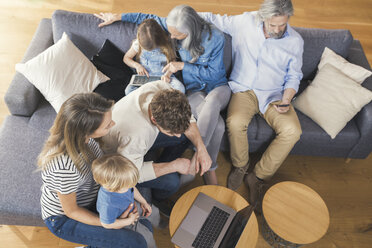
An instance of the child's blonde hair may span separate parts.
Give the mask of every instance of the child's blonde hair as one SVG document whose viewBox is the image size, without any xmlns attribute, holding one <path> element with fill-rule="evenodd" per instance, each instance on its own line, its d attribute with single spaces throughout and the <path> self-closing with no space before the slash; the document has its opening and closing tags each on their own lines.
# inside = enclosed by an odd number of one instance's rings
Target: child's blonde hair
<svg viewBox="0 0 372 248">
<path fill-rule="evenodd" d="M 161 52 L 166 56 L 168 63 L 176 60 L 176 55 L 174 47 L 170 38 L 167 34 L 157 22 L 153 19 L 145 19 L 139 26 L 137 32 L 137 38 L 139 45 L 139 50 L 137 54 L 137 61 L 140 57 L 141 53 L 141 48 L 145 49 L 150 51 L 156 48 L 160 48 Z"/>
<path fill-rule="evenodd" d="M 137 168 L 130 160 L 119 154 L 107 154 L 93 161 L 92 166 L 92 170 L 93 176 L 95 181 L 101 185 L 107 190 L 112 192 L 116 192 L 124 188 L 130 188 L 134 187 L 137 183 L 139 179 L 139 172 Z"/>
</svg>

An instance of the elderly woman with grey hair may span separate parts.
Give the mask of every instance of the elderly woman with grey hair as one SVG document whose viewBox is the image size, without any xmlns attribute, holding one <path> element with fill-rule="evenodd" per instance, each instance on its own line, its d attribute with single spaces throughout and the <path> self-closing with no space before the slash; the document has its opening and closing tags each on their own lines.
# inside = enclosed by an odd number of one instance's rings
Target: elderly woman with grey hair
<svg viewBox="0 0 372 248">
<path fill-rule="evenodd" d="M 215 27 L 201 18 L 191 6 L 179 5 L 172 9 L 166 18 L 159 17 L 151 14 L 135 13 L 120 14 L 102 13 L 96 16 L 104 21 L 98 26 L 102 27 L 118 20 L 140 24 L 146 19 L 155 19 L 166 31 L 170 33 L 172 39 L 176 39 L 176 48 L 182 61 L 171 62 L 164 67 L 163 72 L 163 77 L 170 77 L 170 75 L 178 71 L 182 71 L 183 79 L 193 114 L 196 118 L 198 127 L 204 143 L 212 160 L 212 164 L 210 170 L 203 175 L 206 184 L 217 184 L 217 178 L 215 172 L 217 165 L 217 158 L 225 127 L 224 121 L 220 115 L 220 111 L 226 107 L 229 101 L 231 94 L 227 81 L 225 67 L 223 63 L 224 34 Z M 195 163 L 199 163 L 193 159 Z"/>
</svg>

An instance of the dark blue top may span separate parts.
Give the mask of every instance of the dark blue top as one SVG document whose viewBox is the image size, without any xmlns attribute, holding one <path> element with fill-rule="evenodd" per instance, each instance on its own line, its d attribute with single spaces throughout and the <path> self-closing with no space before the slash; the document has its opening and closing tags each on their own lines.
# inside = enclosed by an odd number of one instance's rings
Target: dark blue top
<svg viewBox="0 0 372 248">
<path fill-rule="evenodd" d="M 123 193 L 110 192 L 101 187 L 98 193 L 98 197 L 96 207 L 100 217 L 100 221 L 105 224 L 110 224 L 114 223 L 117 218 L 128 208 L 131 203 L 134 203 L 134 191 L 131 187 L 127 192 Z"/>
</svg>

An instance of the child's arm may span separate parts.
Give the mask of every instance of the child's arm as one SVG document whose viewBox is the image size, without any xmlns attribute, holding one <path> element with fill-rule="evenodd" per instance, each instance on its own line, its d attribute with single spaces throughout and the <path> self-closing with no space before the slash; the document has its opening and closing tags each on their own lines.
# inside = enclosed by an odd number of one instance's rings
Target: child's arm
<svg viewBox="0 0 372 248">
<path fill-rule="evenodd" d="M 132 46 L 127 52 L 124 56 L 123 61 L 124 63 L 130 67 L 135 68 L 138 74 L 141 75 L 146 75 L 148 78 L 149 76 L 149 75 L 146 69 L 139 63 L 133 60 L 133 58 L 137 55 L 137 51 Z"/>
<path fill-rule="evenodd" d="M 151 207 L 143 197 L 137 189 L 138 188 L 134 187 L 134 199 L 139 202 L 141 207 L 143 211 L 143 213 L 142 215 L 146 217 L 150 216 L 152 212 L 152 208 Z"/>
<path fill-rule="evenodd" d="M 102 223 L 101 221 L 102 226 L 107 229 L 120 229 L 126 226 L 133 224 L 138 220 L 139 216 L 138 212 L 134 213 L 132 211 L 127 218 L 120 218 L 116 219 L 114 223 L 108 224 Z"/>
</svg>

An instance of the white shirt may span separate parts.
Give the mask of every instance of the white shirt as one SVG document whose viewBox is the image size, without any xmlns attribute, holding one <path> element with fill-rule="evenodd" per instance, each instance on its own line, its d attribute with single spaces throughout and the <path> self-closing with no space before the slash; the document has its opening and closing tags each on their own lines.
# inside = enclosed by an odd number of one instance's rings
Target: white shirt
<svg viewBox="0 0 372 248">
<path fill-rule="evenodd" d="M 211 13 L 198 13 L 201 17 L 217 26 L 220 30 L 232 36 L 232 71 L 229 80 L 229 85 L 233 93 L 253 90 L 258 98 L 259 108 L 263 114 L 271 102 L 281 100 L 284 90 L 288 88 L 292 88 L 297 91 L 303 74 L 301 70 L 302 64 L 303 44 L 303 40 L 301 36 L 287 24 L 287 29 L 282 38 L 278 39 L 270 38 L 266 39 L 263 30 L 263 23 L 257 23 L 256 18 L 257 12 L 246 12 L 240 15 L 230 16 L 215 15 Z"/>
</svg>

